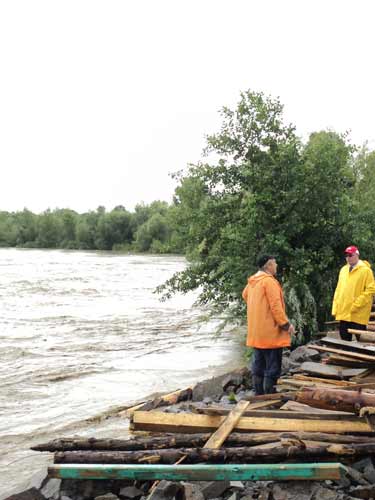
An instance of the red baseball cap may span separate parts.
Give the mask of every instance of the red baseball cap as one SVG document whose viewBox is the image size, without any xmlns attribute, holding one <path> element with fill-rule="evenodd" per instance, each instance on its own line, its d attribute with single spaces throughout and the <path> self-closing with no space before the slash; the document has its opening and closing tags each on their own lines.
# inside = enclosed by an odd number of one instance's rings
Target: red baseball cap
<svg viewBox="0 0 375 500">
<path fill-rule="evenodd" d="M 344 252 L 345 255 L 351 255 L 355 254 L 359 255 L 359 251 L 357 247 L 353 245 L 351 245 L 346 248 Z"/>
</svg>

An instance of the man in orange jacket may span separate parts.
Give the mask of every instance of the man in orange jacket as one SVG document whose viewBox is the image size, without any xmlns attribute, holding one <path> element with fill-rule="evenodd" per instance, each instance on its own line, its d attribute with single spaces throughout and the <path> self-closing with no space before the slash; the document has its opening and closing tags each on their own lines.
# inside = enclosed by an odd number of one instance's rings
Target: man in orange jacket
<svg viewBox="0 0 375 500">
<path fill-rule="evenodd" d="M 277 270 L 276 258 L 267 254 L 258 259 L 257 264 L 259 268 L 257 273 L 248 278 L 248 283 L 243 291 L 242 295 L 247 305 L 247 314 L 248 330 L 246 346 L 253 347 L 252 370 L 253 389 L 256 395 L 271 393 L 275 392 L 275 386 L 281 373 L 282 351 L 284 347 L 290 347 L 291 337 L 295 332 L 294 328 L 286 316 L 284 298 L 281 286 L 275 277 Z"/>
</svg>

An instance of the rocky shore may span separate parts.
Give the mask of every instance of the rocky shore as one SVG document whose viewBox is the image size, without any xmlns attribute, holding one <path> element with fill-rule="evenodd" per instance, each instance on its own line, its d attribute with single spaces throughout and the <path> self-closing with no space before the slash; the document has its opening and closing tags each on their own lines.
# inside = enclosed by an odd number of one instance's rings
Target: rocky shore
<svg viewBox="0 0 375 500">
<path fill-rule="evenodd" d="M 375 471 L 373 458 L 369 455 L 345 465 L 345 475 L 338 480 L 312 481 L 301 480 L 287 481 L 211 481 L 177 482 L 162 480 L 158 482 L 152 481 L 106 480 L 79 480 L 50 478 L 43 472 L 30 484 L 30 488 L 20 493 L 7 497 L 7 500 L 171 500 L 210 500 L 214 499 L 231 500 L 333 500 L 366 499 L 375 498 Z M 200 401 L 205 404 L 216 403 L 230 405 L 247 396 L 251 390 L 251 379 L 249 371 L 245 368 L 197 384 L 192 391 L 192 401 Z M 284 355 L 283 366 L 283 374 L 290 374 L 303 362 L 316 358 L 316 351 L 304 346 Z M 168 412 L 177 413 L 184 410 L 187 404 L 183 402 L 170 405 L 164 409 Z"/>
</svg>

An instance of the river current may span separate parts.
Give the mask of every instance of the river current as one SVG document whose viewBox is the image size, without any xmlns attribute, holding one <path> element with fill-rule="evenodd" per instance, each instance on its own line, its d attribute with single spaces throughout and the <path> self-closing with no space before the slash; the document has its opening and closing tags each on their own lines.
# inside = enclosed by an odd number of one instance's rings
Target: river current
<svg viewBox="0 0 375 500">
<path fill-rule="evenodd" d="M 129 255 L 100 252 L 18 249 L 0 249 L 0 346 L 1 350 L 0 381 L 0 499 L 30 483 L 30 477 L 52 459 L 49 455 L 29 451 L 30 445 L 64 436 L 80 435 L 122 437 L 128 433 L 124 419 L 109 419 L 117 410 L 140 400 L 155 392 L 173 391 L 234 368 L 243 363 L 240 333 L 229 329 L 217 335 L 219 321 L 206 319 L 206 311 L 193 305 L 198 294 L 178 295 L 163 303 L 154 292 L 155 287 L 186 266 L 185 258 L 179 256 Z"/>
</svg>

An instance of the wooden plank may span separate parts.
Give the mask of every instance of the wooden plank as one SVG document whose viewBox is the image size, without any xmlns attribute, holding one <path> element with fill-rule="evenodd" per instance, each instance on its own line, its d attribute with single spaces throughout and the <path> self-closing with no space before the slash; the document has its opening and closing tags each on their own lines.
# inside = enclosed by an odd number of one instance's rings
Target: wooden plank
<svg viewBox="0 0 375 500">
<path fill-rule="evenodd" d="M 99 479 L 106 480 L 110 479 L 145 480 L 157 480 L 164 479 L 174 481 L 191 481 L 204 480 L 209 481 L 236 480 L 240 481 L 279 480 L 338 480 L 345 472 L 345 468 L 339 463 L 315 463 L 293 464 L 265 464 L 206 464 L 184 465 L 106 465 L 97 464 L 89 465 L 75 465 L 71 464 L 53 465 L 48 468 L 48 474 L 50 478 L 71 479 Z"/>
<path fill-rule="evenodd" d="M 333 379 L 319 378 L 310 376 L 306 376 L 301 374 L 293 374 L 293 379 L 310 381 L 318 383 L 321 382 L 325 384 L 330 384 L 338 386 L 356 385 L 355 384 L 355 382 L 344 381 Z"/>
<path fill-rule="evenodd" d="M 310 419 L 326 419 L 339 418 L 343 416 L 348 417 L 352 416 L 356 418 L 358 417 L 353 413 L 320 410 L 304 404 L 305 409 L 297 412 L 292 409 L 290 411 L 282 410 L 248 410 L 243 413 L 243 417 L 254 417 L 287 418 Z M 224 416 L 229 414 L 229 410 L 224 407 L 217 406 L 201 407 L 197 406 L 196 409 L 198 414 Z"/>
<path fill-rule="evenodd" d="M 310 373 L 328 377 L 331 378 L 336 378 L 340 379 L 353 377 L 366 372 L 366 369 L 360 369 L 340 367 L 329 365 L 324 364 L 315 362 L 308 361 L 301 364 L 300 370 Z M 315 349 L 320 346 L 314 346 L 314 350 Z"/>
<path fill-rule="evenodd" d="M 375 356 L 375 346 L 363 344 L 364 343 L 353 341 L 346 341 L 341 339 L 337 339 L 330 337 L 323 337 L 320 341 L 325 344 L 331 345 L 335 347 L 344 351 L 346 349 L 351 352 L 356 352 L 372 356 Z M 367 333 L 365 330 L 361 333 Z"/>
<path fill-rule="evenodd" d="M 366 421 L 361 419 L 344 421 L 340 420 L 305 420 L 301 419 L 242 417 L 234 428 L 238 431 L 271 431 L 275 432 L 288 431 L 304 431 L 330 433 L 343 433 L 348 432 L 352 433 L 371 432 L 371 428 Z M 182 413 L 178 414 L 173 414 L 155 411 L 149 412 L 138 411 L 134 413 L 134 426 L 135 430 L 167 431 L 174 432 L 184 432 L 188 433 L 203 432 L 218 428 L 226 417 L 212 416 Z"/>
<path fill-rule="evenodd" d="M 249 401 L 239 401 L 236 406 L 228 415 L 223 421 L 220 426 L 212 435 L 209 439 L 204 446 L 204 448 L 220 448 L 229 434 L 237 424 L 245 410 L 249 407 L 250 403 Z"/>
<path fill-rule="evenodd" d="M 360 360 L 373 362 L 375 365 L 375 356 L 372 356 L 356 352 L 352 352 L 334 348 L 332 347 L 327 347 L 314 345 L 314 349 L 323 352 L 328 352 L 337 354 Z"/>
<path fill-rule="evenodd" d="M 324 363 L 348 367 L 359 368 L 370 368 L 374 366 L 373 363 L 360 360 L 344 356 L 333 354 L 332 353 L 329 357 L 323 360 Z"/>
</svg>

